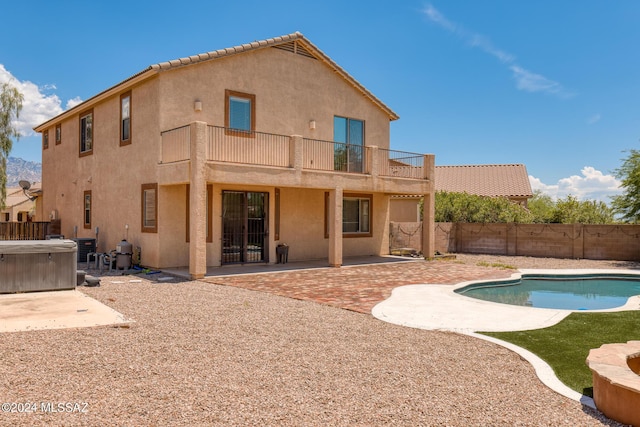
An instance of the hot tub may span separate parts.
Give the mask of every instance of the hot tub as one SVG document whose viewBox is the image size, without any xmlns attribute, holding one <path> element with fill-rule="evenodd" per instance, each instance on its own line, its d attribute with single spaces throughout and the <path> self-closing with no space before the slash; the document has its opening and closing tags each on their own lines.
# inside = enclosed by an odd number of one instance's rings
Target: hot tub
<svg viewBox="0 0 640 427">
<path fill-rule="evenodd" d="M 77 278 L 77 265 L 76 261 L 77 247 L 76 243 L 70 240 L 59 240 L 0 241 L 0 293 L 13 293 L 75 289 Z"/>
</svg>

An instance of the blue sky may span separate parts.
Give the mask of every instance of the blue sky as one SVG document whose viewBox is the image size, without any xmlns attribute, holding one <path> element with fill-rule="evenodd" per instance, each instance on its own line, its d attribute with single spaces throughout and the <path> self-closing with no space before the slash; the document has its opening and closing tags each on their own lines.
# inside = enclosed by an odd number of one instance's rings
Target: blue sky
<svg viewBox="0 0 640 427">
<path fill-rule="evenodd" d="M 584 199 L 608 200 L 608 195 L 617 194 L 619 184 L 611 174 L 625 156 L 624 149 L 638 148 L 640 135 L 640 59 L 637 44 L 640 39 L 640 3 L 634 0 L 528 1 L 493 0 L 385 1 L 313 1 L 281 2 L 157 1 L 30 1 L 5 3 L 0 36 L 0 82 L 12 80 L 26 96 L 20 127 L 24 136 L 15 144 L 11 155 L 34 161 L 41 160 L 40 139 L 30 128 L 155 63 L 299 31 L 401 116 L 391 124 L 392 149 L 436 154 L 436 165 L 512 163 L 526 164 L 533 187 L 561 197 L 571 194 Z"/>
</svg>

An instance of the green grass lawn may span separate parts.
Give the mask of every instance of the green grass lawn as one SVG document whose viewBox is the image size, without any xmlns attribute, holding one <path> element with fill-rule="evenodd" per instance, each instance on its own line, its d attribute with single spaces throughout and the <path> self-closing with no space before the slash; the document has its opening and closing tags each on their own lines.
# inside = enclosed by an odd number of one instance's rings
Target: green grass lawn
<svg viewBox="0 0 640 427">
<path fill-rule="evenodd" d="M 479 332 L 512 343 L 531 351 L 550 365 L 559 379 L 570 388 L 587 396 L 593 397 L 592 378 L 591 372 L 585 363 L 590 349 L 598 348 L 602 345 L 608 343 L 625 343 L 631 340 L 640 340 L 640 311 L 625 311 L 621 312 L 597 313 L 572 313 L 558 324 L 548 328 L 528 331 L 504 332 Z"/>
</svg>

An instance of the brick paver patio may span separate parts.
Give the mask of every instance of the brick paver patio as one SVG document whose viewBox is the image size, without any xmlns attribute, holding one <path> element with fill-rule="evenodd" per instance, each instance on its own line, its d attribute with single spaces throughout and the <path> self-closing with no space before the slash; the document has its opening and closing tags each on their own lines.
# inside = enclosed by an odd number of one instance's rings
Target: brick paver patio
<svg viewBox="0 0 640 427">
<path fill-rule="evenodd" d="M 476 279 L 496 279 L 510 277 L 514 270 L 464 264 L 453 261 L 429 261 L 419 261 L 317 269 L 287 271 L 274 273 L 231 276 L 209 277 L 202 279 L 206 282 L 270 293 L 286 297 L 317 302 L 362 313 L 369 313 L 376 304 L 388 298 L 395 287 L 413 284 L 453 284 Z"/>
</svg>

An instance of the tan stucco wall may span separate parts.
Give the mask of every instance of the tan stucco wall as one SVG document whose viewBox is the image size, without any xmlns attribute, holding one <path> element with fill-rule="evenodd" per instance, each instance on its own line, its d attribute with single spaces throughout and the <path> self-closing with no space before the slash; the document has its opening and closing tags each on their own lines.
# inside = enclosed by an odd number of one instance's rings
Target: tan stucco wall
<svg viewBox="0 0 640 427">
<path fill-rule="evenodd" d="M 325 192 L 321 190 L 308 190 L 292 188 L 282 188 L 280 199 L 281 212 L 280 231 L 280 242 L 289 245 L 289 261 L 327 258 L 328 249 L 328 240 L 325 236 Z"/>
<path fill-rule="evenodd" d="M 365 144 L 389 149 L 389 116 L 320 61 L 272 48 L 268 48 L 248 53 L 162 72 L 130 88 L 126 87 L 92 106 L 94 117 L 94 146 L 92 155 L 79 157 L 79 114 L 62 120 L 62 144 L 56 145 L 54 139 L 56 121 L 50 122 L 50 147 L 43 151 L 43 209 L 46 220 L 52 211 L 61 221 L 61 233 L 74 238 L 77 226 L 77 237 L 95 237 L 96 226 L 100 228 L 98 252 L 113 250 L 121 239 L 126 238 L 135 247 L 140 247 L 143 264 L 157 269 L 189 265 L 189 244 L 186 240 L 186 185 L 190 180 L 190 161 L 161 165 L 161 132 L 197 121 L 224 127 L 225 89 L 254 94 L 256 98 L 256 131 L 328 140 L 333 140 L 333 119 L 337 115 L 365 121 Z M 374 193 L 372 218 L 375 237 L 343 239 L 344 256 L 388 253 L 388 193 L 401 191 L 420 192 L 423 184 L 418 180 L 408 180 L 391 184 L 369 175 L 306 171 L 302 174 L 287 168 L 270 168 L 208 163 L 206 167 L 206 181 L 214 185 L 212 208 L 213 241 L 206 244 L 208 266 L 221 265 L 221 191 L 228 189 L 269 192 L 270 205 L 270 261 L 275 262 L 274 220 L 274 188 L 281 188 L 281 241 L 291 245 L 289 261 L 327 257 L 329 242 L 324 236 L 324 191 L 341 187 L 345 192 Z M 158 233 L 141 233 L 141 184 L 158 183 Z M 119 95 L 132 89 L 132 145 L 119 145 Z M 92 220 L 90 229 L 83 228 L 83 193 L 90 190 L 92 195 Z M 202 102 L 202 111 L 193 111 L 196 99 Z M 308 122 L 313 119 L 317 128 L 310 131 Z"/>
<path fill-rule="evenodd" d="M 74 237 L 74 227 L 77 227 L 77 237 L 95 238 L 95 228 L 99 226 L 98 251 L 105 252 L 114 249 L 119 241 L 126 237 L 133 245 L 142 247 L 142 257 L 152 265 L 158 263 L 157 234 L 141 233 L 141 183 L 156 183 L 160 140 L 157 110 L 157 80 L 153 79 L 132 89 L 132 144 L 120 147 L 119 126 L 119 93 L 93 107 L 93 154 L 79 158 L 79 114 L 62 122 L 62 143 L 58 145 L 51 141 L 48 149 L 43 150 L 43 205 L 44 215 L 48 220 L 53 210 L 61 221 L 61 232 L 67 237 Z M 83 196 L 85 191 L 91 191 L 92 199 L 91 230 L 83 227 Z M 55 125 L 48 131 L 54 136 Z"/>
<path fill-rule="evenodd" d="M 396 222 L 420 222 L 419 211 L 419 206 L 420 198 L 392 198 L 390 205 L 390 220 Z"/>
<path fill-rule="evenodd" d="M 160 123 L 162 130 L 172 129 L 199 120 L 218 126 L 224 126 L 225 89 L 256 95 L 256 131 L 287 135 L 300 134 L 305 137 L 333 141 L 333 121 L 335 115 L 365 120 L 365 145 L 375 145 L 381 148 L 389 148 L 389 118 L 385 113 L 354 89 L 345 81 L 320 61 L 272 48 L 267 48 L 248 54 L 235 56 L 160 73 L 160 96 L 163 102 Z M 202 112 L 194 112 L 193 107 L 195 99 L 202 101 Z M 312 119 L 316 121 L 316 130 L 310 130 L 308 122 Z"/>
</svg>

